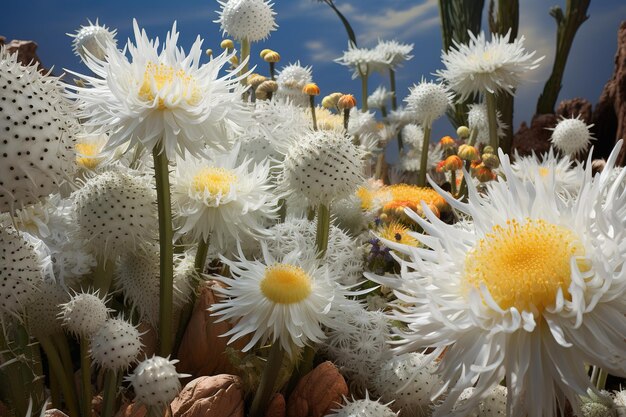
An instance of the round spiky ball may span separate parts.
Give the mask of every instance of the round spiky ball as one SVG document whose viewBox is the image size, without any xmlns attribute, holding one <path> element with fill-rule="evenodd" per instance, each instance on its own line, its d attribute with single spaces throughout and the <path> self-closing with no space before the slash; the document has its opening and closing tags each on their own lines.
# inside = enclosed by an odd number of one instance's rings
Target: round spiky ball
<svg viewBox="0 0 626 417">
<path fill-rule="evenodd" d="M 426 365 L 427 359 L 421 353 L 406 353 L 392 358 L 382 365 L 374 379 L 375 392 L 380 395 L 383 401 L 395 401 L 389 406 L 395 410 L 402 412 L 402 416 L 409 417 L 418 417 L 430 415 L 431 409 L 430 392 L 440 381 L 435 373 L 436 365 L 432 363 Z"/>
<path fill-rule="evenodd" d="M 89 337 L 98 331 L 103 325 L 108 318 L 109 310 L 106 306 L 104 301 L 98 296 L 97 292 L 92 293 L 84 292 L 75 294 L 69 301 L 61 305 L 61 310 L 58 314 L 63 323 L 63 326 L 70 332 L 79 337 Z"/>
<path fill-rule="evenodd" d="M 431 127 L 434 121 L 444 115 L 452 103 L 452 94 L 442 83 L 428 82 L 423 80 L 418 84 L 414 85 L 410 90 L 410 95 L 403 100 L 407 103 L 407 110 L 413 113 L 413 117 L 416 122 L 424 127 Z"/>
<path fill-rule="evenodd" d="M 155 239 L 155 226 L 157 219 L 155 207 L 156 193 L 150 181 L 147 177 L 127 172 L 108 171 L 95 176 L 87 181 L 82 188 L 74 194 L 79 229 L 78 238 L 84 239 L 89 250 L 100 259 L 113 259 L 119 255 L 145 247 L 146 243 Z"/>
<path fill-rule="evenodd" d="M 60 305 L 67 303 L 70 296 L 66 290 L 58 283 L 54 282 L 45 282 L 40 285 L 39 291 L 35 295 L 27 307 L 28 321 L 28 326 L 30 333 L 36 337 L 44 337 L 58 333 L 62 333 L 63 328 L 61 319 L 59 316 L 61 309 Z"/>
<path fill-rule="evenodd" d="M 141 320 L 147 322 L 156 328 L 159 320 L 160 275 L 159 262 L 159 248 L 151 244 L 146 254 L 129 253 L 122 255 L 116 265 L 115 274 L 116 286 L 122 291 L 125 301 L 137 310 Z M 176 311 L 187 301 L 189 294 L 188 271 L 181 271 L 181 265 L 183 258 L 176 258 L 174 280 L 173 284 L 174 294 L 173 305 Z"/>
<path fill-rule="evenodd" d="M 38 290 L 37 287 L 42 283 L 43 275 L 42 270 L 43 266 L 41 256 L 34 238 L 30 238 L 28 234 L 19 232 L 10 224 L 0 224 L 0 313 L 19 314 L 33 298 Z"/>
<path fill-rule="evenodd" d="M 154 356 L 140 362 L 133 373 L 124 378 L 131 383 L 135 392 L 137 401 L 148 406 L 168 405 L 176 396 L 181 388 L 180 378 L 188 377 L 188 374 L 178 374 L 175 367 L 179 360 L 171 360 L 158 356 Z"/>
<path fill-rule="evenodd" d="M 278 73 L 276 80 L 278 84 L 278 89 L 276 93 L 277 98 L 287 99 L 296 106 L 303 107 L 309 107 L 309 97 L 302 92 L 303 87 L 313 81 L 312 70 L 310 66 L 303 67 L 298 60 L 296 63 L 290 64 L 282 68 Z"/>
<path fill-rule="evenodd" d="M 507 399 L 507 390 L 505 386 L 495 385 L 470 414 L 471 417 L 498 417 L 507 415 L 506 409 Z M 463 404 L 472 394 L 475 388 L 468 388 L 460 395 L 458 404 Z"/>
<path fill-rule="evenodd" d="M 303 196 L 312 204 L 329 204 L 334 200 L 346 197 L 354 193 L 362 181 L 362 152 L 347 138 L 341 132 L 327 131 L 319 131 L 310 133 L 302 137 L 291 147 L 284 160 L 281 182 L 285 190 L 290 193 L 297 193 Z"/>
<path fill-rule="evenodd" d="M 349 401 L 346 397 L 345 404 L 339 409 L 335 410 L 330 414 L 325 417 L 397 417 L 397 414 L 388 407 L 388 405 L 382 404 L 380 402 L 371 400 L 367 394 L 365 399 Z"/>
<path fill-rule="evenodd" d="M 594 125 L 588 125 L 578 117 L 576 118 L 562 118 L 553 130 L 551 138 L 552 145 L 558 150 L 569 156 L 575 156 L 585 151 L 588 147 L 592 138 L 590 128 Z"/>
<path fill-rule="evenodd" d="M 136 361 L 142 349 L 139 330 L 129 322 L 122 319 L 107 319 L 91 337 L 91 355 L 94 361 L 104 369 L 118 371 L 125 370 Z"/>
<path fill-rule="evenodd" d="M 5 212 L 38 202 L 42 198 L 59 190 L 59 184 L 74 174 L 76 168 L 73 162 L 75 154 L 73 145 L 78 127 L 76 120 L 71 116 L 71 107 L 62 95 L 59 79 L 41 74 L 36 65 L 24 66 L 17 61 L 17 55 L 8 53 L 4 48 L 0 48 L 0 128 L 0 212 Z"/>
<path fill-rule="evenodd" d="M 106 56 L 106 45 L 109 43 L 116 45 L 116 40 L 115 38 L 117 30 L 111 30 L 104 25 L 100 26 L 97 18 L 95 24 L 88 20 L 88 24 L 79 28 L 75 34 L 66 34 L 73 38 L 72 44 L 74 53 L 85 62 L 89 53 L 99 60 L 105 60 Z"/>
<path fill-rule="evenodd" d="M 228 0 L 218 2 L 221 6 L 221 11 L 218 12 L 219 18 L 215 23 L 220 23 L 222 31 L 227 34 L 238 40 L 247 40 L 251 42 L 256 42 L 267 38 L 271 31 L 275 30 L 277 26 L 275 22 L 275 13 L 272 8 L 273 4 L 268 1 L 262 0 Z"/>
</svg>

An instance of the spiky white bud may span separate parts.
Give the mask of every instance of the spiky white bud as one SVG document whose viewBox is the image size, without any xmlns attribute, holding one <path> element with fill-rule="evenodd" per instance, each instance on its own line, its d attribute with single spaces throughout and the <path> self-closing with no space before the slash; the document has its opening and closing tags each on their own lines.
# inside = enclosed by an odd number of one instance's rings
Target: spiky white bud
<svg viewBox="0 0 626 417">
<path fill-rule="evenodd" d="M 278 84 L 278 89 L 276 93 L 276 98 L 287 99 L 296 106 L 305 107 L 309 106 L 309 97 L 302 92 L 302 88 L 307 84 L 312 82 L 313 80 L 311 67 L 305 67 L 301 66 L 299 60 L 296 63 L 287 65 L 281 69 L 278 73 L 276 80 Z"/>
<path fill-rule="evenodd" d="M 228 0 L 218 2 L 222 8 L 218 13 L 220 18 L 214 22 L 220 23 L 222 31 L 227 34 L 238 40 L 247 40 L 251 42 L 256 42 L 267 38 L 271 31 L 275 30 L 277 26 L 274 17 L 276 14 L 272 8 L 273 4 L 268 1 L 262 0 Z"/>
<path fill-rule="evenodd" d="M 506 409 L 507 399 L 507 390 L 505 386 L 495 385 L 472 411 L 471 409 L 470 417 L 499 417 L 507 415 Z M 471 397 L 474 390 L 474 388 L 465 389 L 460 396 L 458 402 L 459 405 L 463 404 L 467 399 Z"/>
<path fill-rule="evenodd" d="M 341 132 L 327 131 L 321 131 L 308 134 L 292 146 L 285 158 L 281 182 L 285 190 L 291 193 L 298 193 L 307 198 L 310 204 L 328 204 L 334 200 L 343 198 L 354 193 L 362 180 L 362 152 L 347 138 Z"/>
<path fill-rule="evenodd" d="M 325 417 L 397 417 L 397 413 L 391 410 L 388 406 L 377 401 L 370 400 L 367 394 L 365 399 L 349 401 L 346 397 L 344 401 L 346 403 L 339 409 L 335 410 L 330 414 Z"/>
<path fill-rule="evenodd" d="M 124 378 L 131 383 L 136 395 L 136 401 L 148 406 L 168 405 L 176 396 L 181 388 L 180 378 L 191 376 L 187 374 L 178 374 L 174 365 L 180 361 L 158 356 L 154 356 L 144 360 L 138 364 L 133 373 Z"/>
<path fill-rule="evenodd" d="M 59 316 L 61 309 L 60 305 L 66 303 L 70 297 L 68 293 L 60 284 L 53 282 L 43 282 L 32 300 L 27 306 L 28 326 L 30 333 L 36 337 L 46 336 L 58 333 L 62 333 L 62 322 Z"/>
<path fill-rule="evenodd" d="M 407 110 L 411 112 L 415 121 L 424 127 L 430 128 L 435 120 L 443 116 L 452 104 L 452 94 L 442 83 L 428 82 L 423 80 L 418 84 L 414 85 L 410 90 L 410 95 L 403 100 L 407 103 Z"/>
<path fill-rule="evenodd" d="M 106 47 L 108 43 L 115 45 L 117 41 L 115 38 L 117 30 L 111 30 L 105 26 L 99 24 L 97 18 L 95 24 L 88 20 L 89 24 L 80 27 L 75 34 L 66 34 L 73 38 L 72 44 L 74 53 L 85 62 L 89 53 L 99 60 L 105 60 L 106 56 Z"/>
<path fill-rule="evenodd" d="M 79 227 L 78 237 L 85 240 L 88 248 L 100 259 L 113 259 L 123 253 L 136 250 L 143 247 L 155 238 L 155 225 L 157 221 L 155 206 L 156 193 L 148 178 L 129 172 L 108 171 L 100 174 L 88 180 L 82 188 L 76 192 L 74 196 Z"/>
<path fill-rule="evenodd" d="M 98 296 L 98 292 L 90 293 L 76 293 L 68 302 L 61 305 L 61 310 L 58 317 L 63 321 L 63 326 L 70 332 L 79 337 L 89 337 L 99 330 L 104 323 L 108 318 L 109 310 L 106 306 L 104 301 Z"/>
<path fill-rule="evenodd" d="M 59 190 L 59 185 L 72 176 L 76 169 L 73 163 L 75 134 L 78 130 L 78 124 L 71 114 L 70 105 L 61 94 L 60 79 L 40 74 L 36 65 L 24 66 L 17 62 L 17 54 L 8 54 L 3 46 L 0 50 L 0 127 L 0 212 L 11 211 L 37 202 L 42 198 Z"/>
<path fill-rule="evenodd" d="M 121 370 L 125 370 L 136 361 L 142 349 L 142 345 L 138 329 L 129 322 L 122 319 L 107 319 L 91 337 L 91 355 L 94 361 L 104 369 L 117 371 Z"/>
<path fill-rule="evenodd" d="M 551 138 L 551 142 L 554 147 L 568 156 L 575 156 L 586 151 L 590 143 L 593 138 L 589 129 L 594 125 L 587 125 L 579 116 L 576 118 L 562 118 L 553 130 Z"/>
</svg>

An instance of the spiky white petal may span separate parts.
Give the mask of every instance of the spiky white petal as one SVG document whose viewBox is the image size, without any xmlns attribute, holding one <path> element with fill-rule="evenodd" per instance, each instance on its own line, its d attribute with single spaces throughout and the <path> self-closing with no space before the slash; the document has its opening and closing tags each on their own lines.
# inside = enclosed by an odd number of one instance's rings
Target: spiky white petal
<svg viewBox="0 0 626 417">
<path fill-rule="evenodd" d="M 534 154 L 530 156 L 521 157 L 516 155 L 514 163 L 511 166 L 512 171 L 523 181 L 532 181 L 538 177 L 547 179 L 553 176 L 554 180 L 554 184 L 557 192 L 562 192 L 568 195 L 576 194 L 583 184 L 585 180 L 584 173 L 584 169 L 581 163 L 574 161 L 567 156 L 561 158 L 556 156 L 552 148 L 548 152 L 539 156 Z"/>
</svg>

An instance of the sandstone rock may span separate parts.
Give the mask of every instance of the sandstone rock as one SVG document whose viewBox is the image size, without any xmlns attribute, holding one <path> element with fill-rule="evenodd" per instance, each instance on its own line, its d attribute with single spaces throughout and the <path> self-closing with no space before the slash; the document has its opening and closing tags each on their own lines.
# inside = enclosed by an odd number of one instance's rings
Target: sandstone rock
<svg viewBox="0 0 626 417">
<path fill-rule="evenodd" d="M 286 417 L 286 403 L 283 395 L 277 392 L 272 398 L 269 404 L 264 417 Z"/>
<path fill-rule="evenodd" d="M 134 402 L 130 402 L 132 403 L 127 403 L 123 404 L 115 415 L 115 417 L 146 417 L 148 413 L 147 407 L 142 404 Z"/>
<path fill-rule="evenodd" d="M 615 64 L 612 78 L 606 84 L 602 92 L 593 114 L 592 121 L 595 125 L 593 131 L 597 139 L 594 144 L 594 158 L 606 158 L 610 153 L 616 141 L 622 138 L 626 138 L 626 21 L 622 21 L 618 33 L 617 51 L 615 57 Z M 622 165 L 624 165 L 626 153 L 623 147 L 618 162 Z"/>
<path fill-rule="evenodd" d="M 336 409 L 342 403 L 343 397 L 348 395 L 348 387 L 343 377 L 339 372 L 335 365 L 327 361 L 318 366 L 302 378 L 298 383 L 289 398 L 287 404 L 287 417 L 322 417 L 328 414 L 331 410 Z"/>
<path fill-rule="evenodd" d="M 18 57 L 18 61 L 24 65 L 28 65 L 32 63 L 38 64 L 40 72 L 46 72 L 42 65 L 40 60 L 36 53 L 36 50 L 38 47 L 37 43 L 33 41 L 17 40 L 13 40 L 10 42 L 5 44 L 7 52 L 13 53 L 17 52 Z"/>
<path fill-rule="evenodd" d="M 520 156 L 526 156 L 532 154 L 533 150 L 537 154 L 543 153 L 548 151 L 550 147 L 550 139 L 552 132 L 547 128 L 554 128 L 558 122 L 557 116 L 553 114 L 534 115 L 529 128 L 524 122 L 514 136 L 512 149 L 518 152 Z"/>
<path fill-rule="evenodd" d="M 556 115 L 560 117 L 561 116 L 567 118 L 575 118 L 579 116 L 585 123 L 590 124 L 592 119 L 592 104 L 587 100 L 583 98 L 572 98 L 574 99 L 565 100 L 561 101 L 558 106 L 556 111 Z"/>
<path fill-rule="evenodd" d="M 44 412 L 44 417 L 68 417 L 67 414 L 66 414 L 60 410 L 52 408 L 53 409 L 49 409 Z"/>
<path fill-rule="evenodd" d="M 244 417 L 244 400 L 241 380 L 237 376 L 221 374 L 221 375 L 202 377 L 195 379 L 186 385 L 175 399 L 171 402 L 172 417 Z"/>
<path fill-rule="evenodd" d="M 141 334 L 140 338 L 143 345 L 142 352 L 140 355 L 140 358 L 150 358 L 157 353 L 158 343 L 158 334 L 156 330 L 151 325 L 143 321 L 139 323 L 138 328 Z"/>
<path fill-rule="evenodd" d="M 197 302 L 179 348 L 178 355 L 179 363 L 177 367 L 180 373 L 187 373 L 196 377 L 204 375 L 213 375 L 222 373 L 235 374 L 236 370 L 229 361 L 225 353 L 228 339 L 220 336 L 233 328 L 228 322 L 215 323 L 218 318 L 211 316 L 208 308 L 219 299 L 213 288 L 220 284 L 215 281 L 210 281 L 201 287 Z M 244 347 L 249 339 L 243 338 L 232 344 L 232 347 L 239 350 Z"/>
</svg>

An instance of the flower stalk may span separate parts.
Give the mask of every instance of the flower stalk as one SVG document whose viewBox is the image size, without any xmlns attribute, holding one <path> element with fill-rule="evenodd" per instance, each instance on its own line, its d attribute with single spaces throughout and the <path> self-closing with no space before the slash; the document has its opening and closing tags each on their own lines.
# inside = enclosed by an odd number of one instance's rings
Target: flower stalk
<svg viewBox="0 0 626 417">
<path fill-rule="evenodd" d="M 420 163 L 420 167 L 417 184 L 420 187 L 426 187 L 426 177 L 427 169 L 428 155 L 431 133 L 431 126 L 424 126 L 423 130 L 424 132 L 422 147 L 421 158 Z"/>
<path fill-rule="evenodd" d="M 273 343 L 263 372 L 258 390 L 257 390 L 250 409 L 249 417 L 262 417 L 267 409 L 267 406 L 271 397 L 274 392 L 274 386 L 282 365 L 283 358 L 285 353 L 280 346 L 279 342 Z"/>
<path fill-rule="evenodd" d="M 499 146 L 497 127 L 497 119 L 496 98 L 495 94 L 486 92 L 485 96 L 487 108 L 488 122 L 489 131 L 490 145 L 494 150 L 497 150 Z"/>
</svg>

